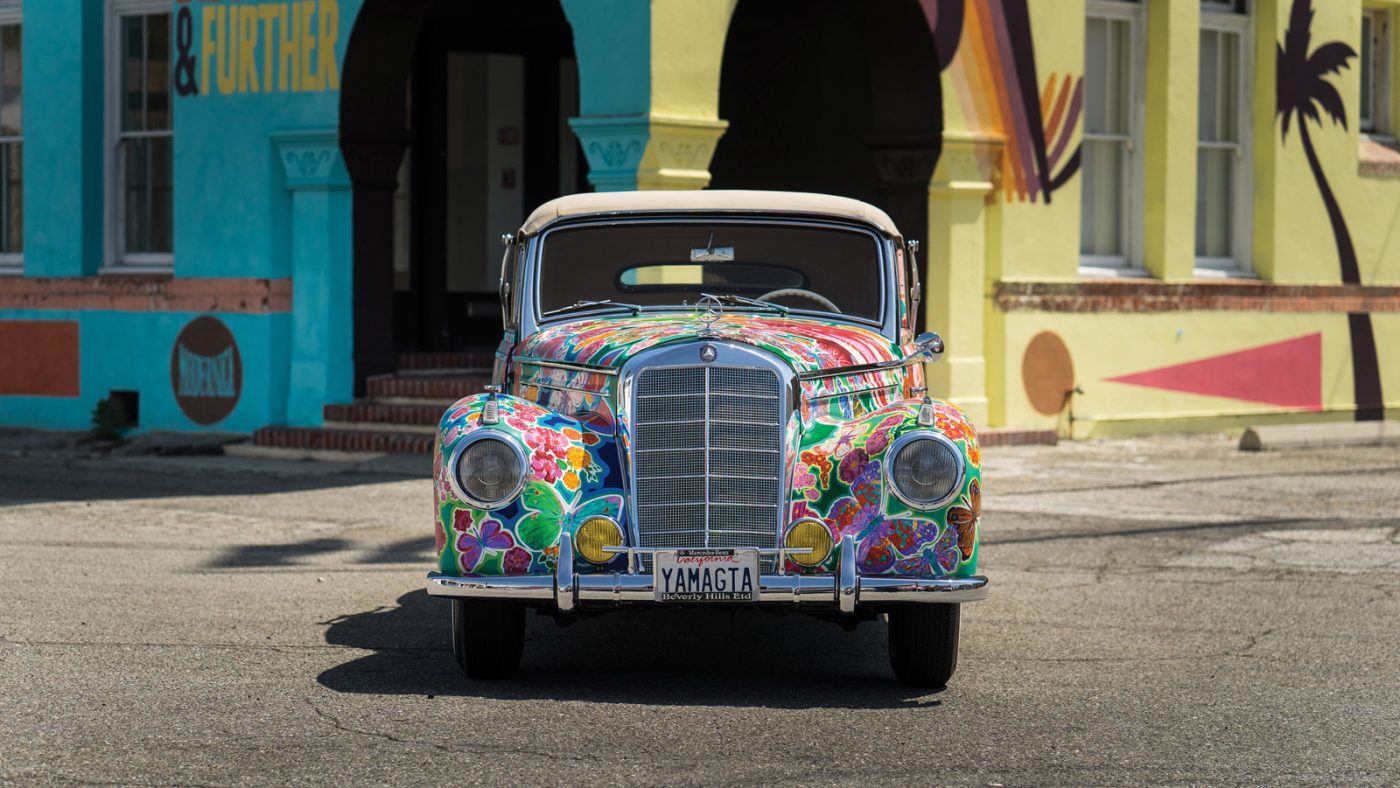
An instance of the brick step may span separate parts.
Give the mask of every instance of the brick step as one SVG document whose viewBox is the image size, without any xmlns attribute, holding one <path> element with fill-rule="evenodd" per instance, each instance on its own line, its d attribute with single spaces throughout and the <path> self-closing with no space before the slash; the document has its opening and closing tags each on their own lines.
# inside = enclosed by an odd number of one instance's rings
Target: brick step
<svg viewBox="0 0 1400 788">
<path fill-rule="evenodd" d="M 326 405 L 323 410 L 323 417 L 327 423 L 368 423 L 402 425 L 424 425 L 432 427 L 438 424 L 445 409 L 434 404 L 386 404 L 378 402 L 358 402 L 350 404 Z"/>
<path fill-rule="evenodd" d="M 410 454 L 430 454 L 434 447 L 435 435 L 431 433 L 398 432 L 379 430 L 353 430 L 271 426 L 255 430 L 252 443 L 258 447 L 303 449 L 307 450 Z"/>
<path fill-rule="evenodd" d="M 396 369 L 401 372 L 452 369 L 491 369 L 494 362 L 494 352 L 490 350 L 451 352 L 417 352 L 396 354 Z"/>
<path fill-rule="evenodd" d="M 483 386 L 490 384 L 490 374 L 474 375 L 437 375 L 431 376 L 413 375 L 403 376 L 397 375 L 372 378 L 366 382 L 366 395 L 372 399 L 399 398 L 454 401 L 462 397 L 483 392 Z"/>
<path fill-rule="evenodd" d="M 977 430 L 978 446 L 985 447 L 1027 445 L 1056 445 L 1058 440 L 1057 431 L 1050 429 L 994 428 Z"/>
</svg>

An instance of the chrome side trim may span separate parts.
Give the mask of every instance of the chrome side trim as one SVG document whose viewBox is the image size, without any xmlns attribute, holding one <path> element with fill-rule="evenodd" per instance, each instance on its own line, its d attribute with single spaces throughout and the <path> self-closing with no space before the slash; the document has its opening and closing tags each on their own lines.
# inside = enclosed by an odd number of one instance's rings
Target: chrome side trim
<svg viewBox="0 0 1400 788">
<path fill-rule="evenodd" d="M 512 360 L 522 365 L 528 365 L 555 368 L 570 371 L 580 372 L 610 376 L 617 376 L 619 371 L 611 367 L 573 363 L 523 356 L 517 356 Z"/>
<path fill-rule="evenodd" d="M 901 389 L 904 383 L 900 382 L 886 385 L 850 391 L 841 391 L 828 393 L 806 398 L 807 402 L 817 402 L 841 397 L 854 396 L 877 393 L 894 389 Z"/>
<path fill-rule="evenodd" d="M 923 363 L 921 359 L 906 360 L 901 358 L 894 360 L 804 372 L 798 374 L 799 380 L 805 381 L 888 370 L 902 368 L 918 363 Z"/>
<path fill-rule="evenodd" d="M 606 388 L 596 390 L 570 386 L 566 386 L 553 383 L 540 381 L 536 379 L 526 380 L 520 382 L 520 388 L 525 388 L 532 387 L 570 393 L 568 392 L 578 393 L 591 396 L 610 397 L 612 393 Z"/>
</svg>

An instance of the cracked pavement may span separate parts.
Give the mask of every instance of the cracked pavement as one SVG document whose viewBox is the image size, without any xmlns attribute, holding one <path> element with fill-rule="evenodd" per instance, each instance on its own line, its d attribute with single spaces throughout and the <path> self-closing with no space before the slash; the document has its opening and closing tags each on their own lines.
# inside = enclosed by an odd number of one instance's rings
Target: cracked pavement
<svg viewBox="0 0 1400 788">
<path fill-rule="evenodd" d="M 1397 783 L 1400 769 L 1400 450 L 1381 448 L 1240 454 L 1224 436 L 1178 436 L 986 450 L 982 567 L 994 584 L 989 600 L 964 607 L 959 671 L 943 693 L 908 690 L 890 678 L 880 622 L 847 632 L 825 621 L 755 612 L 661 610 L 586 618 L 566 627 L 531 616 L 524 669 L 513 681 L 472 683 L 461 676 L 450 656 L 446 605 L 421 591 L 432 547 L 429 481 L 328 464 L 209 457 L 96 459 L 48 451 L 0 459 L 0 782 L 219 785 L 259 783 L 507 783 L 846 784 Z"/>
</svg>

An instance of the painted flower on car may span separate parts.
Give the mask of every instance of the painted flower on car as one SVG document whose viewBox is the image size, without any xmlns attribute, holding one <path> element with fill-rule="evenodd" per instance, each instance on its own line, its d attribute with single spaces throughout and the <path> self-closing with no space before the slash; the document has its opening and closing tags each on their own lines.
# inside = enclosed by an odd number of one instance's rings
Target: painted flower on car
<svg viewBox="0 0 1400 788">
<path fill-rule="evenodd" d="M 489 551 L 506 550 L 515 546 L 515 541 L 511 534 L 505 530 L 499 521 L 464 509 L 458 509 L 454 514 L 454 528 L 459 534 L 456 545 L 459 552 L 462 569 L 467 572 L 474 571 Z"/>
</svg>

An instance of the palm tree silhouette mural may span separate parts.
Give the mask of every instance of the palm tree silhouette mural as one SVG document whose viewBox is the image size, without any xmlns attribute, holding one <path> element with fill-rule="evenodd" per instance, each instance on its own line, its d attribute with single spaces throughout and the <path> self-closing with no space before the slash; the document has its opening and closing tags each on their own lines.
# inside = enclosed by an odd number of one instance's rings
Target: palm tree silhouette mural
<svg viewBox="0 0 1400 788">
<path fill-rule="evenodd" d="M 1344 102 L 1336 89 L 1326 78 L 1329 73 L 1340 73 L 1356 55 L 1355 50 L 1343 42 L 1324 43 L 1309 55 L 1310 27 L 1314 14 L 1310 0 L 1294 0 L 1284 41 L 1277 51 L 1277 112 L 1282 118 L 1282 139 L 1286 144 L 1291 121 L 1296 116 L 1299 136 L 1329 217 L 1338 251 L 1342 282 L 1348 285 L 1361 285 L 1357 257 L 1345 219 L 1320 163 L 1309 132 L 1309 121 L 1322 125 L 1319 108 L 1345 129 L 1347 124 Z M 1357 420 L 1378 420 L 1385 417 L 1377 352 L 1369 312 L 1348 314 Z"/>
</svg>

